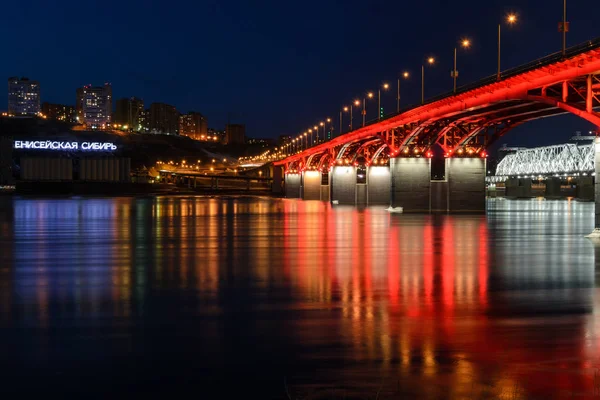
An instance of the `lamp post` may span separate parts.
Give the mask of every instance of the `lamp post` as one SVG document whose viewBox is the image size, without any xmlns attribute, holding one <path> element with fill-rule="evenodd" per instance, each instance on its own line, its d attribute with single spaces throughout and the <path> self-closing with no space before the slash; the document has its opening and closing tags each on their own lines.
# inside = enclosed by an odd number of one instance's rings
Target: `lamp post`
<svg viewBox="0 0 600 400">
<path fill-rule="evenodd" d="M 365 126 L 366 116 L 366 99 L 367 98 L 363 97 L 363 101 L 362 120 L 362 124 L 363 128 Z M 366 94 L 368 98 L 373 98 L 373 94 L 374 93 L 370 92 Z"/>
<path fill-rule="evenodd" d="M 421 68 L 422 76 L 422 89 L 421 104 L 424 104 L 424 68 L 425 64 L 422 64 L 422 70 Z M 435 61 L 436 60 L 432 57 L 427 58 L 427 62 L 429 65 L 433 65 Z"/>
<path fill-rule="evenodd" d="M 339 123 L 340 127 L 339 132 L 340 136 L 343 132 L 343 112 L 347 112 L 348 111 L 348 107 L 344 106 L 340 111 L 340 116 Z"/>
<path fill-rule="evenodd" d="M 327 140 L 326 129 L 326 124 L 323 129 L 324 129 L 324 134 L 323 141 L 326 141 Z M 327 124 L 329 124 L 331 123 L 331 119 L 329 118 L 326 119 Z M 328 125 L 330 126 L 332 125 Z"/>
<path fill-rule="evenodd" d="M 305 142 L 305 149 L 308 149 L 308 141 L 307 132 L 304 132 Z M 311 135 L 312 137 L 312 134 Z"/>
<path fill-rule="evenodd" d="M 566 20 L 567 6 L 567 0 L 563 0 L 563 19 L 561 28 L 562 34 L 562 53 L 563 57 L 565 56 L 566 52 L 566 34 L 568 30 L 568 24 Z"/>
<path fill-rule="evenodd" d="M 316 124 L 313 128 L 316 134 L 316 142 L 318 145 L 319 137 L 318 127 Z M 313 142 L 313 146 L 315 144 L 314 140 Z"/>
<path fill-rule="evenodd" d="M 455 46 L 454 51 L 454 68 L 451 74 L 453 78 L 453 92 L 456 93 L 457 87 L 457 79 L 458 75 L 457 66 L 457 49 Z M 471 43 L 469 39 L 463 39 L 461 42 L 461 47 L 462 47 L 466 49 L 470 47 Z"/>
<path fill-rule="evenodd" d="M 323 126 L 323 140 L 324 142 L 326 137 L 325 132 L 325 125 L 323 121 L 322 120 L 319 124 L 322 128 Z M 318 142 L 317 143 L 318 145 Z"/>
<path fill-rule="evenodd" d="M 310 146 L 314 145 L 313 144 L 313 135 L 312 131 L 313 133 L 312 129 L 308 129 L 308 133 L 310 134 Z M 308 147 L 308 144 L 307 145 Z"/>
<path fill-rule="evenodd" d="M 497 80 L 501 80 L 501 24 L 498 24 L 498 63 L 497 76 Z M 517 18 L 515 14 L 509 14 L 506 18 L 507 23 L 510 25 L 514 24 L 517 20 Z"/>
<path fill-rule="evenodd" d="M 400 111 L 400 81 L 401 81 L 400 77 L 398 77 L 397 82 L 397 113 L 401 112 Z M 406 71 L 401 74 L 402 78 L 407 79 L 408 79 L 409 75 L 410 74 Z"/>
<path fill-rule="evenodd" d="M 360 106 L 360 102 L 359 100 L 355 100 L 353 104 L 350 108 L 350 131 L 352 131 L 353 127 L 353 116 L 352 114 L 353 106 L 357 106 L 358 107 Z"/>
<path fill-rule="evenodd" d="M 378 90 L 378 120 L 382 119 L 381 118 L 381 89 L 382 87 L 385 91 L 386 90 L 389 88 L 389 84 L 388 83 L 384 83 Z"/>
</svg>

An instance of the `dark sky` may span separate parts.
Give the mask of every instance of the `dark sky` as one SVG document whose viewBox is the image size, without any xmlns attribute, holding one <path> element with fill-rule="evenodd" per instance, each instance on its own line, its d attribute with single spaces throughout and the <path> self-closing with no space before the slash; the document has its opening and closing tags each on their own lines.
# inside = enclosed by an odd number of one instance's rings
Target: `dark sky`
<svg viewBox="0 0 600 400">
<path fill-rule="evenodd" d="M 84 84 L 113 83 L 113 97 L 139 96 L 149 105 L 154 100 L 174 104 L 180 112 L 199 111 L 207 116 L 210 127 L 221 129 L 227 121 L 246 123 L 248 136 L 275 137 L 280 134 L 297 134 L 328 115 L 338 122 L 340 106 L 387 81 L 393 84 L 399 71 L 406 69 L 414 75 L 403 85 L 402 96 L 405 104 L 418 102 L 420 97 L 420 65 L 426 56 L 433 55 L 438 61 L 436 66 L 426 71 L 426 97 L 451 90 L 452 49 L 462 36 L 472 38 L 473 48 L 459 53 L 460 85 L 493 74 L 496 68 L 497 25 L 510 10 L 519 14 L 517 26 L 503 26 L 503 69 L 516 66 L 561 49 L 561 37 L 557 30 L 557 22 L 562 19 L 562 0 L 458 0 L 384 1 L 380 0 L 316 1 L 148 1 L 129 0 L 96 2 L 80 1 L 12 1 L 4 4 L 0 17 L 0 34 L 3 38 L 4 56 L 0 66 L 0 76 L 25 76 L 41 81 L 42 101 L 74 104 L 76 88 Z M 534 145 L 563 142 L 577 130 L 589 130 L 589 124 L 572 117 L 560 117 L 526 124 L 506 137 L 509 144 Z M 600 14 L 600 0 L 569 0 L 568 19 L 572 24 L 567 43 L 573 45 L 600 35 L 596 16 Z M 385 94 L 382 103 L 387 111 L 395 108 L 395 95 L 392 91 Z M 376 117 L 376 105 L 372 102 L 368 119 Z M 8 108 L 5 95 L 0 101 L 0 109 Z"/>
</svg>

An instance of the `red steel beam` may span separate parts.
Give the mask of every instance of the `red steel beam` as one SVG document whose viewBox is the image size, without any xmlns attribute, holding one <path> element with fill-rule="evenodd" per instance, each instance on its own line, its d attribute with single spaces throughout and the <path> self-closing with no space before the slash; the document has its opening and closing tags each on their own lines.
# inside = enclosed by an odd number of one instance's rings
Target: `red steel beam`
<svg viewBox="0 0 600 400">
<path fill-rule="evenodd" d="M 440 118 L 453 113 L 458 113 L 490 105 L 498 102 L 523 99 L 536 101 L 562 108 L 583 117 L 578 109 L 540 96 L 528 96 L 529 91 L 575 79 L 586 75 L 598 73 L 600 69 L 600 50 L 590 50 L 567 59 L 542 67 L 537 70 L 531 70 L 504 80 L 486 85 L 415 108 L 401 114 L 358 129 L 321 144 L 308 149 L 303 152 L 275 162 L 274 165 L 283 165 L 342 144 L 353 141 L 362 140 L 372 137 L 383 131 L 419 121 L 424 122 L 433 118 Z M 593 122 L 600 127 L 600 118 L 597 123 L 593 117 Z"/>
</svg>

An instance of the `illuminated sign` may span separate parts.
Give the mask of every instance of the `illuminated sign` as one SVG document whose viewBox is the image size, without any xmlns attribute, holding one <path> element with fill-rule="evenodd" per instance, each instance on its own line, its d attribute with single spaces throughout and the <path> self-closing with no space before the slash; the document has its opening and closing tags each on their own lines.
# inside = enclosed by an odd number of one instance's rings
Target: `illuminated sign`
<svg viewBox="0 0 600 400">
<path fill-rule="evenodd" d="M 48 150 L 72 150 L 95 151 L 113 151 L 118 148 L 115 144 L 107 142 L 75 142 L 53 141 L 14 141 L 13 146 L 14 149 L 25 149 Z"/>
</svg>

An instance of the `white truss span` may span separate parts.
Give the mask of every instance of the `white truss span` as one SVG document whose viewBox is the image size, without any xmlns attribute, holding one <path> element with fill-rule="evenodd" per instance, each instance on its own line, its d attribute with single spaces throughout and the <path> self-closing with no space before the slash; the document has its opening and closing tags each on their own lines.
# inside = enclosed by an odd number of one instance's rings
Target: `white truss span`
<svg viewBox="0 0 600 400">
<path fill-rule="evenodd" d="M 497 167 L 495 176 L 492 181 L 503 181 L 509 177 L 541 177 L 561 175 L 583 175 L 592 174 L 595 168 L 595 164 L 594 160 L 595 152 L 594 144 L 578 145 L 569 143 L 565 144 L 543 147 L 528 149 L 523 149 L 504 157 Z"/>
</svg>

